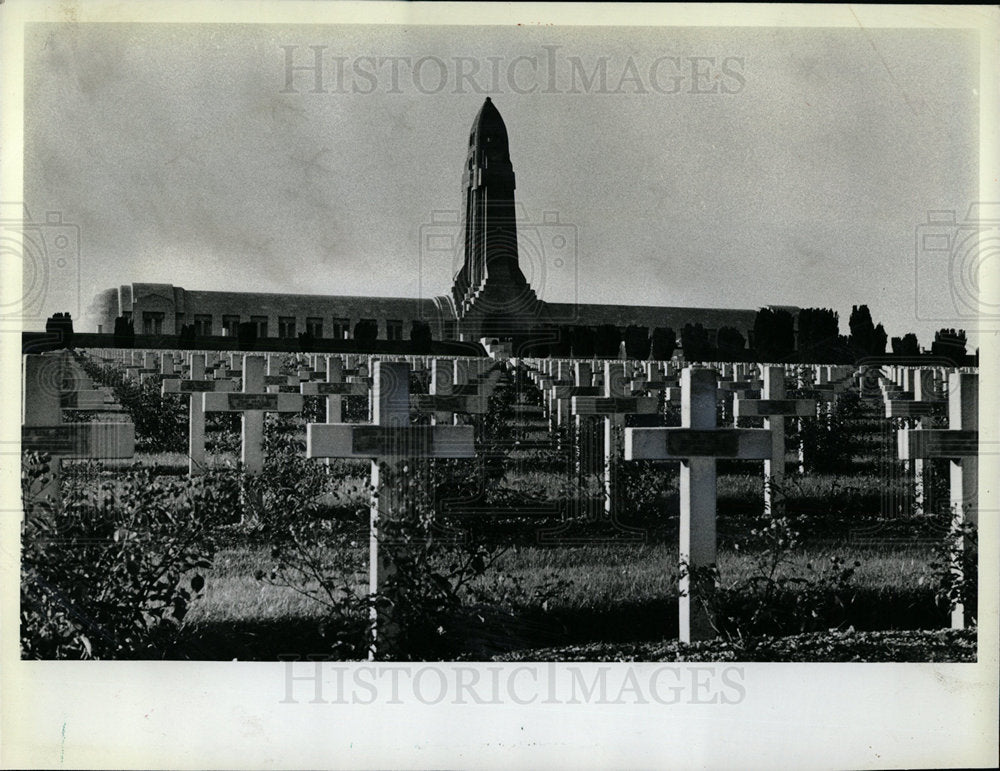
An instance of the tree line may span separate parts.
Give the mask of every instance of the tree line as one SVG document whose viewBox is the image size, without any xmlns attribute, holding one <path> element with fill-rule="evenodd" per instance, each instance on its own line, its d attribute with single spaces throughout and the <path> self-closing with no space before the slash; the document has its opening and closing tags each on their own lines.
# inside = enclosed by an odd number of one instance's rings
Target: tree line
<svg viewBox="0 0 1000 771">
<path fill-rule="evenodd" d="M 541 357 L 616 358 L 623 352 L 628 359 L 669 361 L 678 351 L 686 361 L 742 361 L 824 363 L 852 363 L 862 358 L 887 355 L 887 345 L 895 356 L 917 357 L 926 353 L 958 362 L 966 357 L 967 337 L 964 329 L 944 328 L 936 332 L 929 351 L 923 351 L 914 332 L 890 339 L 881 323 L 875 323 L 867 305 L 854 305 L 848 322 L 849 334 L 840 334 L 838 313 L 826 308 L 803 308 L 796 318 L 786 309 L 760 308 L 747 335 L 733 326 L 723 326 L 713 334 L 700 323 L 688 323 L 678 330 L 668 327 L 597 325 L 559 325 L 538 327 L 531 334 L 515 335 L 514 349 L 525 355 Z M 429 323 L 414 319 L 406 341 L 416 354 L 428 352 L 434 339 Z M 73 325 L 70 313 L 56 313 L 46 322 L 46 332 L 57 335 L 63 347 L 72 347 Z M 354 325 L 353 340 L 360 351 L 378 341 L 378 326 L 374 320 L 361 320 Z M 113 337 L 115 347 L 132 347 L 136 336 L 132 320 L 119 316 L 115 322 Z M 257 341 L 257 327 L 251 322 L 243 322 L 237 327 L 236 344 L 240 349 L 251 350 Z M 178 347 L 197 347 L 194 325 L 183 325 L 178 334 Z M 309 351 L 316 341 L 307 331 L 297 335 L 301 350 Z"/>
</svg>

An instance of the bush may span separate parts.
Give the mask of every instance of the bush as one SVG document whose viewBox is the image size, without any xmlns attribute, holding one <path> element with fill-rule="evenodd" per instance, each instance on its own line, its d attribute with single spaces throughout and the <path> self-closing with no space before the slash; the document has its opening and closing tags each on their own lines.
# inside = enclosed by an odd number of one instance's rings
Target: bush
<svg viewBox="0 0 1000 771">
<path fill-rule="evenodd" d="M 478 530 L 489 522 L 468 520 L 455 502 L 477 500 L 500 479 L 510 424 L 502 415 L 512 396 L 505 387 L 496 389 L 490 411 L 477 426 L 483 454 L 478 460 L 408 461 L 399 468 L 382 466 L 380 489 L 393 491 L 391 512 L 380 527 L 380 552 L 395 570 L 383 582 L 377 595 L 367 593 L 367 554 L 356 548 L 359 540 L 367 538 L 368 494 L 359 506 L 358 491 L 333 484 L 334 476 L 326 466 L 301 457 L 297 437 L 277 432 L 269 435 L 264 474 L 242 481 L 250 520 L 268 533 L 272 543 L 272 568 L 254 574 L 259 581 L 293 589 L 326 608 L 324 627 L 330 636 L 331 656 L 364 657 L 371 642 L 370 610 L 376 609 L 381 630 L 390 626 L 396 631 L 390 645 L 383 636 L 378 648 L 379 658 L 412 659 L 447 659 L 461 649 L 472 625 L 481 626 L 489 614 L 475 609 L 482 598 L 476 582 L 508 548 L 486 540 Z"/>
<path fill-rule="evenodd" d="M 806 575 L 796 575 L 791 569 L 793 552 L 800 544 L 799 526 L 789 516 L 762 518 L 743 543 L 734 547 L 752 556 L 754 570 L 748 577 L 727 586 L 723 586 L 716 566 L 694 568 L 681 564 L 681 573 L 689 577 L 715 631 L 729 640 L 750 659 L 761 640 L 768 637 L 827 630 L 844 624 L 854 599 L 851 581 L 860 561 L 849 565 L 840 556 L 831 556 L 827 565 L 815 566 L 808 563 Z"/>
<path fill-rule="evenodd" d="M 224 516 L 236 497 L 232 479 L 212 474 L 195 480 L 165 480 L 154 477 L 148 469 L 134 469 L 112 481 L 93 484 L 98 472 L 83 475 L 87 487 L 64 484 L 62 503 L 54 505 L 36 500 L 32 492 L 48 477 L 49 459 L 44 455 L 26 453 L 22 467 L 25 519 L 22 529 L 21 598 L 21 646 L 23 658 L 156 658 L 166 656 L 190 605 L 204 591 L 205 579 L 198 571 L 209 567 L 214 547 L 210 533 L 213 523 Z"/>
<path fill-rule="evenodd" d="M 964 611 L 966 626 L 976 626 L 978 617 L 978 532 L 974 523 L 953 521 L 948 533 L 938 542 L 935 561 L 931 563 L 932 575 L 936 584 L 936 600 L 943 609 L 952 612 L 961 606 Z"/>
<path fill-rule="evenodd" d="M 186 452 L 188 444 L 188 397 L 180 395 L 162 395 L 160 382 L 156 380 L 140 383 L 127 377 L 123 368 L 116 365 L 100 365 L 84 356 L 78 360 L 85 372 L 97 382 L 112 388 L 114 399 L 125 409 L 135 426 L 137 452 Z"/>
</svg>

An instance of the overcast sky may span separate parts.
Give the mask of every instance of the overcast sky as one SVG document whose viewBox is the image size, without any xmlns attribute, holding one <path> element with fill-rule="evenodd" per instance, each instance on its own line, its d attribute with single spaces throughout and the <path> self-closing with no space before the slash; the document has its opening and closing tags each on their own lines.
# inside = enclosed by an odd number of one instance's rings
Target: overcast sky
<svg viewBox="0 0 1000 771">
<path fill-rule="evenodd" d="M 929 346 L 934 328 L 955 325 L 947 253 L 916 259 L 916 229 L 930 210 L 955 209 L 963 219 L 978 185 L 978 45 L 971 33 L 943 30 L 871 30 L 119 25 L 33 25 L 26 38 L 25 202 L 36 221 L 52 210 L 79 227 L 82 309 L 98 290 L 130 282 L 167 282 L 190 289 L 407 296 L 445 294 L 456 266 L 433 213 L 457 211 L 469 127 L 486 94 L 492 96 L 508 127 L 519 202 L 530 225 L 522 226 L 522 267 L 543 300 L 754 308 L 767 304 L 833 307 L 845 333 L 851 305 L 866 303 L 892 336 L 913 330 Z M 46 312 L 78 309 L 75 294 L 61 273 L 47 296 Z M 286 67 L 312 65 L 318 51 L 323 74 Z M 545 212 L 555 213 L 559 224 L 543 223 Z"/>
</svg>

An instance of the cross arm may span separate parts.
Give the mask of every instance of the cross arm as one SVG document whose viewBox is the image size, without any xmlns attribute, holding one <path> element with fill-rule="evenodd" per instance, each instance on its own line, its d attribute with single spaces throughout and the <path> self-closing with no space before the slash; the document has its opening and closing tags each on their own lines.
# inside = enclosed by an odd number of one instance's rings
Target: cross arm
<svg viewBox="0 0 1000 771">
<path fill-rule="evenodd" d="M 796 417 L 811 417 L 815 415 L 817 405 L 815 400 L 805 399 L 743 399 L 737 398 L 734 402 L 733 412 L 736 418 L 745 417 L 777 417 L 781 416 Z"/>
<path fill-rule="evenodd" d="M 363 458 L 370 459 L 382 457 L 466 458 L 475 457 L 474 430 L 472 426 L 408 426 L 394 427 L 359 424 L 308 424 L 306 434 L 306 458 Z"/>
<path fill-rule="evenodd" d="M 708 429 L 674 428 L 626 428 L 625 433 L 625 460 L 684 460 L 695 457 L 725 458 L 762 460 L 771 458 L 772 433 L 765 429 L 730 429 L 726 428 Z"/>
<path fill-rule="evenodd" d="M 978 430 L 938 429 L 902 429 L 897 432 L 898 444 L 898 453 L 900 460 L 975 457 L 978 453 Z"/>
<path fill-rule="evenodd" d="M 301 394 L 287 393 L 260 394 L 239 392 L 221 393 L 210 393 L 203 393 L 203 404 L 205 412 L 230 412 L 261 411 L 285 413 L 293 413 L 300 412 L 303 407 L 303 398 Z"/>
</svg>

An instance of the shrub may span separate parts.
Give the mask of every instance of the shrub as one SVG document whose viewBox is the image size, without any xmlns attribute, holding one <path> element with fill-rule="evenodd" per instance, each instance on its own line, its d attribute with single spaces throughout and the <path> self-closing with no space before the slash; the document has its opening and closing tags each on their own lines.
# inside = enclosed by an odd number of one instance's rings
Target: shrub
<svg viewBox="0 0 1000 771">
<path fill-rule="evenodd" d="M 64 484 L 62 503 L 52 505 L 34 499 L 32 492 L 48 477 L 49 457 L 28 452 L 21 467 L 25 515 L 22 534 L 21 599 L 21 645 L 24 658 L 154 658 L 166 655 L 192 601 L 202 594 L 206 582 L 198 570 L 209 567 L 213 549 L 211 527 L 226 512 L 236 498 L 232 480 L 213 474 L 194 480 L 165 480 L 154 477 L 148 469 L 135 468 L 116 480 L 92 484 L 98 472 L 83 475 L 87 487 Z"/>
<path fill-rule="evenodd" d="M 126 411 L 135 426 L 136 450 L 140 452 L 183 452 L 187 450 L 188 422 L 187 397 L 179 395 L 162 395 L 160 381 L 137 382 L 127 377 L 123 368 L 116 365 L 101 365 L 85 357 L 80 357 L 79 362 L 86 373 L 96 381 L 112 388 L 114 398 Z"/>
<path fill-rule="evenodd" d="M 932 575 L 936 585 L 936 600 L 941 607 L 949 612 L 956 610 L 959 606 L 963 608 L 967 625 L 976 625 L 978 612 L 978 532 L 974 523 L 953 521 L 950 530 L 937 544 L 935 561 L 931 563 Z"/>
<path fill-rule="evenodd" d="M 764 518 L 736 548 L 750 555 L 754 568 L 749 576 L 727 586 L 722 584 L 717 568 L 713 566 L 695 568 L 682 564 L 680 574 L 688 576 L 714 629 L 735 644 L 740 651 L 751 658 L 762 637 L 795 634 L 824 630 L 844 624 L 854 599 L 851 584 L 854 573 L 860 562 L 849 565 L 840 556 L 831 556 L 827 564 L 818 566 L 808 564 L 804 575 L 794 573 L 792 555 L 800 543 L 799 528 L 790 516 Z"/>
</svg>

